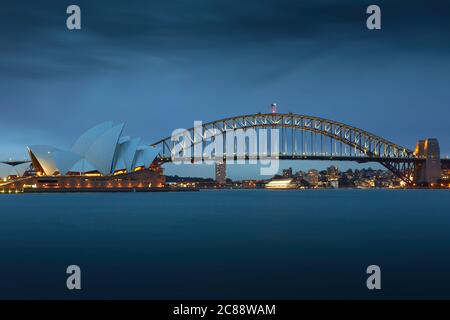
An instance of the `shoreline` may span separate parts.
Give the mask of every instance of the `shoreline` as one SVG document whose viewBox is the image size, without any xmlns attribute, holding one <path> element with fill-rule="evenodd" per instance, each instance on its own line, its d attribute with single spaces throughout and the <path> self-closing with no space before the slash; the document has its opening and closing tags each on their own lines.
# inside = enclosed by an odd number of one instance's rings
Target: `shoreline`
<svg viewBox="0 0 450 320">
<path fill-rule="evenodd" d="M 122 193 L 145 192 L 197 192 L 200 190 L 197 188 L 72 188 L 68 189 L 64 188 L 27 188 L 20 191 L 9 192 L 5 191 L 1 193 L 6 194 L 25 193 L 29 194 L 48 193 Z"/>
</svg>

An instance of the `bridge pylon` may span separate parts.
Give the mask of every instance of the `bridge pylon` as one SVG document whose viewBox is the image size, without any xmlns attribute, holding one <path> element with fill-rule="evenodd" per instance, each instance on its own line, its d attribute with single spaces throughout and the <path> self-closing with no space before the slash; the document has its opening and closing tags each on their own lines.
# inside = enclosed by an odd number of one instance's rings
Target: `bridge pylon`
<svg viewBox="0 0 450 320">
<path fill-rule="evenodd" d="M 423 160 L 416 163 L 414 173 L 414 180 L 417 185 L 431 185 L 438 182 L 441 177 L 441 168 L 440 149 L 438 140 L 434 138 L 430 138 L 418 141 L 414 153 L 417 158 Z"/>
</svg>

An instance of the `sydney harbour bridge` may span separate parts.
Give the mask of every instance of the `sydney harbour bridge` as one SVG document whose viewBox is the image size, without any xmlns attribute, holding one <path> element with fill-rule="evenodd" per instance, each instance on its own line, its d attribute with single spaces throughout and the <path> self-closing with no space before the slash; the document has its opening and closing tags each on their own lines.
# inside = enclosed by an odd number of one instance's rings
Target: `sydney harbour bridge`
<svg viewBox="0 0 450 320">
<path fill-rule="evenodd" d="M 226 118 L 202 124 L 200 130 L 194 127 L 186 130 L 191 138 L 180 147 L 179 142 L 174 140 L 172 135 L 151 145 L 160 148 L 159 162 L 163 163 L 172 161 L 173 153 L 188 150 L 192 151 L 198 144 L 205 145 L 219 135 L 225 136 L 226 132 L 266 129 L 279 129 L 280 135 L 278 159 L 283 160 L 317 160 L 340 161 L 355 161 L 359 163 L 374 162 L 379 163 L 391 171 L 408 185 L 425 184 L 439 177 L 441 165 L 446 166 L 450 165 L 448 159 L 440 159 L 439 146 L 436 139 L 419 140 L 414 151 L 362 129 L 335 121 L 317 117 L 287 113 L 260 113 Z M 231 158 L 235 158 L 236 149 L 232 151 L 234 155 L 226 154 L 227 150 L 220 154 L 224 163 Z M 248 142 L 245 146 L 245 159 L 252 159 L 252 153 Z M 189 152 L 192 156 L 191 162 L 195 162 L 194 152 Z M 207 131 L 215 133 L 206 136 Z"/>
</svg>

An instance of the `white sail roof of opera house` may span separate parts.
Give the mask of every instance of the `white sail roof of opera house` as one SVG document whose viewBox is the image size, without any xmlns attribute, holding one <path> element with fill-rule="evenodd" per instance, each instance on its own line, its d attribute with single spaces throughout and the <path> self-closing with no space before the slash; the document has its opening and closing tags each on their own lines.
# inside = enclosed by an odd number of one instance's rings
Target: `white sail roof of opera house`
<svg viewBox="0 0 450 320">
<path fill-rule="evenodd" d="M 29 168 L 31 164 L 30 162 L 20 163 L 22 164 L 13 165 L 2 163 L 0 163 L 0 179 L 3 180 L 7 179 L 10 176 L 15 176 L 22 177 Z"/>
<path fill-rule="evenodd" d="M 70 150 L 64 150 L 56 148 L 52 146 L 42 145 L 28 146 L 30 156 L 37 172 L 46 175 L 53 175 L 58 174 L 65 175 L 69 173 L 89 173 L 96 172 L 106 175 L 111 174 L 117 171 L 125 171 L 130 172 L 142 167 L 149 168 L 157 156 L 160 150 L 152 147 L 139 145 L 142 139 L 138 138 L 122 137 L 124 125 L 123 123 L 115 125 L 110 121 L 96 125 L 88 130 L 78 138 Z"/>
</svg>

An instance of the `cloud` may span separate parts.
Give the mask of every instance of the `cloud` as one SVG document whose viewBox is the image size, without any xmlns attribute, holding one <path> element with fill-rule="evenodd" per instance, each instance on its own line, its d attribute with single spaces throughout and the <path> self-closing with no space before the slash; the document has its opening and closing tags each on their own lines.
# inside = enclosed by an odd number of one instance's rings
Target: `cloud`
<svg viewBox="0 0 450 320">
<path fill-rule="evenodd" d="M 140 0 L 116 2 L 98 0 L 94 1 L 76 1 L 82 10 L 82 31 L 70 32 L 65 27 L 67 1 L 41 1 L 27 2 L 20 0 L 3 4 L 0 12 L 2 50 L 0 54 L 0 71 L 3 77 L 56 77 L 85 74 L 86 70 L 99 73 L 139 67 L 138 61 L 152 57 L 157 61 L 176 63 L 184 59 L 207 59 L 211 57 L 231 56 L 259 49 L 269 44 L 274 44 L 266 54 L 277 54 L 277 44 L 284 43 L 294 50 L 303 52 L 303 58 L 313 59 L 339 47 L 348 46 L 375 41 L 377 47 L 392 51 L 426 50 L 433 51 L 449 50 L 450 20 L 448 16 L 450 5 L 447 1 L 410 1 L 406 4 L 400 1 L 377 1 L 382 9 L 383 30 L 377 34 L 369 32 L 365 27 L 367 1 L 323 1 L 250 0 L 244 1 L 203 0 L 191 1 L 148 1 Z"/>
</svg>

